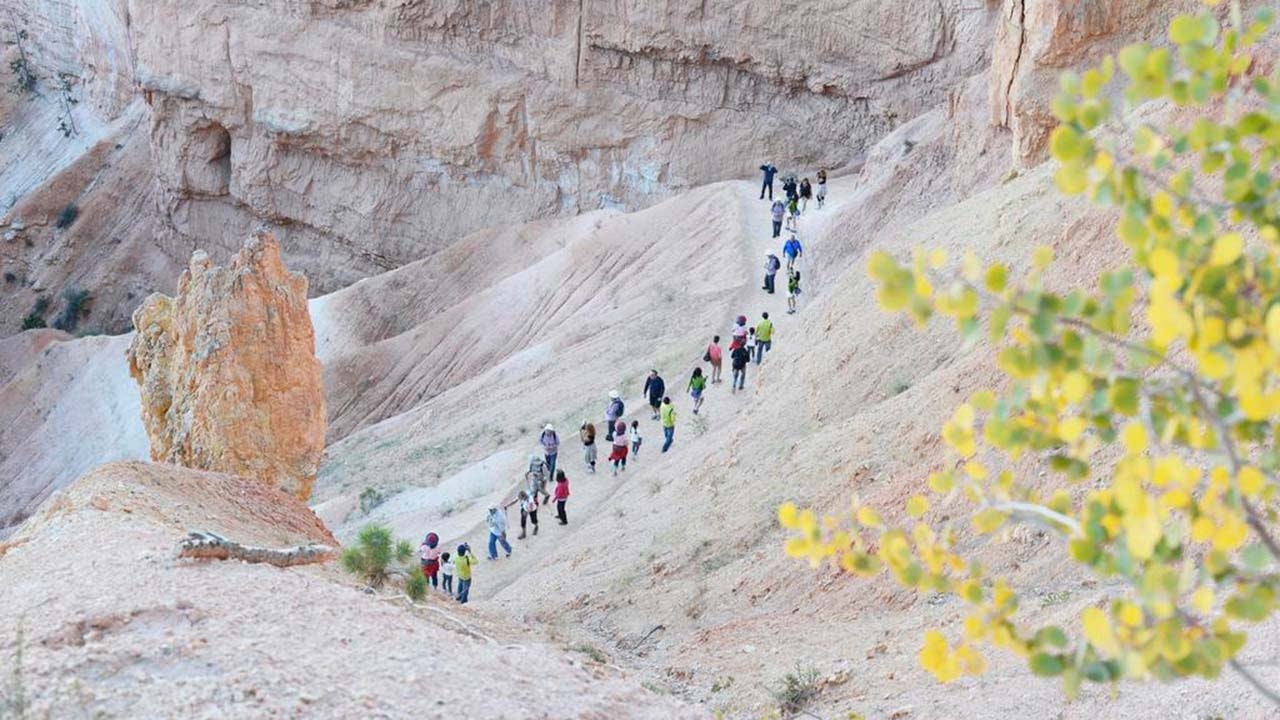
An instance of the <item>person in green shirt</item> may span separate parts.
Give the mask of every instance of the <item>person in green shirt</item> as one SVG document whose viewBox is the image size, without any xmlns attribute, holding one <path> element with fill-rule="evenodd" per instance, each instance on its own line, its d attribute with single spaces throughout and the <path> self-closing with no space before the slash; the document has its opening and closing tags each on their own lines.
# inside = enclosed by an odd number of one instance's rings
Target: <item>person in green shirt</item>
<svg viewBox="0 0 1280 720">
<path fill-rule="evenodd" d="M 467 604 L 472 578 L 472 571 L 474 556 L 469 553 L 469 546 L 465 543 L 458 546 L 456 555 L 454 559 L 454 564 L 458 582 L 457 587 L 457 599 L 460 604 Z"/>
<path fill-rule="evenodd" d="M 765 354 L 771 347 L 772 334 L 774 327 L 767 311 L 762 314 L 762 320 L 756 325 L 756 349 L 754 361 L 756 364 L 760 364 Z"/>
<path fill-rule="evenodd" d="M 673 441 L 675 428 L 676 416 L 675 408 L 669 396 L 663 398 L 663 403 L 660 412 L 660 424 L 662 425 L 664 436 L 664 443 L 661 452 L 665 453 L 670 447 Z"/>
<path fill-rule="evenodd" d="M 707 382 L 706 378 L 703 374 L 701 367 L 696 367 L 693 371 L 688 386 L 689 391 L 694 403 L 692 412 L 697 415 L 703 400 L 703 393 L 706 387 Z"/>
</svg>

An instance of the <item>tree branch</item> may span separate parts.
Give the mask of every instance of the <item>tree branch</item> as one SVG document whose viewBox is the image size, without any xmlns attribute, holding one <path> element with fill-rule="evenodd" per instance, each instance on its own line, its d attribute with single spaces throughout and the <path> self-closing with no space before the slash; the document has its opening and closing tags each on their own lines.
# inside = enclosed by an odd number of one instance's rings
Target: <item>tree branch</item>
<svg viewBox="0 0 1280 720">
<path fill-rule="evenodd" d="M 213 559 L 225 560 L 234 559 L 252 563 L 266 563 L 281 567 L 325 562 L 334 558 L 335 550 L 329 546 L 314 543 L 288 548 L 267 548 L 243 545 L 210 532 L 198 531 L 190 531 L 187 538 L 180 542 L 177 549 L 177 558 Z"/>
<path fill-rule="evenodd" d="M 1247 681 L 1254 689 L 1264 696 L 1274 704 L 1280 707 L 1280 695 L 1266 686 L 1240 663 L 1234 657 L 1228 661 L 1228 665 L 1237 673 Z"/>
</svg>

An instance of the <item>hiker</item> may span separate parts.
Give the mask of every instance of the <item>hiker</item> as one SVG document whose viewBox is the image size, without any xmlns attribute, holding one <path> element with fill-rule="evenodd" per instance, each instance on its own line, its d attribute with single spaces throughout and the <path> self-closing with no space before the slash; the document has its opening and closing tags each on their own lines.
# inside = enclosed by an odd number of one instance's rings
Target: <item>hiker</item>
<svg viewBox="0 0 1280 720">
<path fill-rule="evenodd" d="M 786 257 L 788 274 L 793 269 L 797 260 L 803 253 L 803 249 L 800 242 L 793 232 L 784 245 L 783 250 L 784 257 Z"/>
<path fill-rule="evenodd" d="M 588 421 L 584 420 L 580 429 L 580 436 L 584 453 L 584 459 L 590 473 L 594 473 L 596 465 L 596 450 L 595 443 L 596 431 L 594 425 Z"/>
<path fill-rule="evenodd" d="M 566 502 L 570 495 L 567 478 L 563 470 L 559 470 L 556 477 L 555 496 L 559 525 L 567 525 L 566 506 Z"/>
<path fill-rule="evenodd" d="M 615 477 L 620 469 L 625 472 L 628 451 L 627 436 L 626 438 L 627 427 L 624 420 L 618 420 L 616 424 L 609 460 L 612 465 L 612 473 Z"/>
<path fill-rule="evenodd" d="M 455 566 L 451 558 L 450 553 L 444 552 L 441 556 L 441 565 L 440 569 L 441 577 L 441 590 L 452 595 L 453 591 L 453 577 L 455 573 Z"/>
<path fill-rule="evenodd" d="M 646 380 L 642 393 L 647 396 L 649 404 L 652 410 L 652 419 L 657 421 L 661 399 L 665 392 L 665 383 L 656 369 L 652 369 Z"/>
<path fill-rule="evenodd" d="M 688 386 L 688 390 L 694 401 L 692 412 L 697 415 L 703 400 L 703 393 L 706 387 L 706 380 L 701 367 L 695 367 L 692 373 Z"/>
<path fill-rule="evenodd" d="M 547 489 L 548 480 L 551 476 L 542 456 L 536 453 L 532 453 L 529 458 L 529 462 L 526 473 L 526 481 L 529 494 L 536 496 L 540 493 L 544 496 L 544 500 L 549 497 Z"/>
<path fill-rule="evenodd" d="M 671 401 L 670 397 L 664 397 L 660 415 L 664 436 L 664 442 L 661 452 L 666 453 L 673 442 L 675 427 L 676 415 L 675 408 Z"/>
<path fill-rule="evenodd" d="M 798 295 L 801 293 L 800 284 L 800 271 L 792 271 L 789 273 L 788 288 L 788 314 L 794 314 L 796 311 L 796 303 Z"/>
<path fill-rule="evenodd" d="M 789 201 L 798 197 L 796 182 L 794 176 L 790 175 L 784 179 L 783 185 L 783 189 L 786 199 Z"/>
<path fill-rule="evenodd" d="M 816 202 L 819 209 L 823 208 L 827 193 L 827 174 L 825 169 L 820 169 L 817 174 Z"/>
<path fill-rule="evenodd" d="M 751 357 L 751 353 L 744 344 L 736 348 L 731 354 L 731 367 L 732 371 L 731 384 L 731 391 L 744 390 L 746 367 Z"/>
<path fill-rule="evenodd" d="M 548 475 L 553 476 L 555 470 L 558 453 L 559 440 L 552 424 L 549 423 L 545 425 L 540 438 L 540 442 L 543 448 Z"/>
<path fill-rule="evenodd" d="M 473 556 L 469 555 L 469 544 L 463 543 L 458 546 L 454 564 L 458 581 L 457 598 L 459 603 L 464 604 L 468 603 L 469 590 L 472 580 Z"/>
<path fill-rule="evenodd" d="M 772 225 L 772 238 L 780 237 L 783 220 L 786 208 L 786 204 L 781 197 L 773 200 L 770 210 Z"/>
<path fill-rule="evenodd" d="M 438 587 L 437 574 L 440 567 L 440 557 L 441 551 L 438 547 L 439 539 L 437 534 L 429 531 L 420 547 L 420 556 L 422 571 L 424 576 L 432 587 Z"/>
<path fill-rule="evenodd" d="M 755 363 L 760 365 L 766 352 L 771 349 L 771 345 L 772 333 L 774 328 L 768 312 L 763 312 L 761 321 L 756 325 L 756 344 Z"/>
<path fill-rule="evenodd" d="M 776 274 L 781 267 L 781 262 L 771 250 L 766 256 L 764 282 L 763 289 L 770 294 L 774 294 L 775 290 L 775 278 Z"/>
<path fill-rule="evenodd" d="M 794 232 L 798 229 L 798 219 L 800 215 L 800 211 L 798 203 L 798 198 L 793 197 L 788 200 L 786 207 L 788 224 L 789 229 Z"/>
<path fill-rule="evenodd" d="M 746 317 L 740 315 L 735 319 L 735 323 L 731 333 L 732 339 L 729 348 L 730 352 L 745 344 L 747 334 Z"/>
<path fill-rule="evenodd" d="M 638 420 L 633 420 L 629 429 L 628 436 L 631 443 L 631 454 L 633 458 L 638 457 L 638 453 L 642 443 L 642 438 L 640 434 Z"/>
<path fill-rule="evenodd" d="M 765 199 L 766 190 L 771 201 L 773 198 L 773 185 L 774 177 L 777 172 L 777 168 L 771 163 L 765 163 L 759 167 L 763 174 L 760 199 Z"/>
<path fill-rule="evenodd" d="M 518 504 L 520 511 L 520 520 L 521 532 L 517 539 L 525 539 L 527 535 L 527 524 L 531 522 L 533 529 L 533 536 L 538 534 L 538 521 L 537 514 L 538 502 L 536 494 L 531 494 L 523 490 L 518 493 L 517 499 L 504 506 L 504 510 L 512 504 Z"/>
<path fill-rule="evenodd" d="M 490 507 L 486 521 L 489 531 L 488 556 L 491 561 L 498 559 L 497 546 L 501 545 L 505 552 L 505 556 L 509 558 L 513 551 L 506 538 L 507 522 L 505 512 L 495 506 Z"/>
<path fill-rule="evenodd" d="M 617 420 L 621 418 L 625 413 L 625 407 L 617 390 L 609 392 L 610 401 L 606 409 L 605 420 L 606 418 L 606 441 L 612 441 L 614 432 L 614 426 Z"/>
<path fill-rule="evenodd" d="M 748 353 L 748 358 L 749 360 L 753 358 L 756 352 L 757 343 L 756 330 L 754 327 L 748 328 L 748 335 L 744 346 Z"/>
<path fill-rule="evenodd" d="M 722 364 L 722 351 L 720 347 L 720 336 L 716 335 L 708 346 L 704 353 L 703 360 L 710 363 L 711 367 L 711 375 L 710 382 L 714 384 L 722 382 L 721 374 Z"/>
<path fill-rule="evenodd" d="M 799 187 L 800 207 L 801 212 L 803 212 L 812 196 L 812 187 L 808 178 L 804 178 L 801 182 Z"/>
</svg>

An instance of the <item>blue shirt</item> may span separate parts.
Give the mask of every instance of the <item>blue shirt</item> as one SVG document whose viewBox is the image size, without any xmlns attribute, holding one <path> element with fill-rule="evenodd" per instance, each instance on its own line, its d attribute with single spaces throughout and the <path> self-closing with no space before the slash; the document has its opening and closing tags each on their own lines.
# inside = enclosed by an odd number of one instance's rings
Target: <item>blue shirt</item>
<svg viewBox="0 0 1280 720">
<path fill-rule="evenodd" d="M 793 258 L 797 256 L 802 250 L 801 246 L 798 240 L 793 238 L 786 242 L 783 249 L 784 255 Z"/>
</svg>

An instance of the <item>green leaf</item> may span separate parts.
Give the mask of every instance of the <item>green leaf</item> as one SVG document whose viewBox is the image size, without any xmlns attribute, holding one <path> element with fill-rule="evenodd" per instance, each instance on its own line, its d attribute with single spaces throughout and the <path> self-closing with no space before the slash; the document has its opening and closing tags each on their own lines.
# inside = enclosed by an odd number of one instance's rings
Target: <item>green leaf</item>
<svg viewBox="0 0 1280 720">
<path fill-rule="evenodd" d="M 1031 656 L 1029 663 L 1030 668 L 1033 674 L 1042 677 L 1055 677 L 1063 673 L 1066 666 L 1064 660 L 1060 655 L 1044 653 L 1036 653 Z"/>
<path fill-rule="evenodd" d="M 1203 32 L 1203 25 L 1197 17 L 1189 15 L 1179 15 L 1170 23 L 1168 35 L 1171 42 L 1178 45 L 1185 45 L 1197 42 L 1201 39 Z"/>
</svg>

